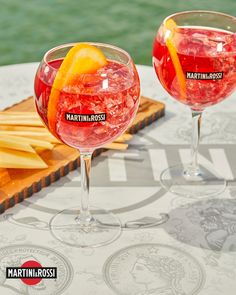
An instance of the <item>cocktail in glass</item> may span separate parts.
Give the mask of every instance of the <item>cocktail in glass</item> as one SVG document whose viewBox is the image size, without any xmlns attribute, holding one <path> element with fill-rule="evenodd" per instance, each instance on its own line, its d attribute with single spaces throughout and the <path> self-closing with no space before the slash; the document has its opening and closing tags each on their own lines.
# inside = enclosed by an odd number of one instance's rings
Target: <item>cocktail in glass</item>
<svg viewBox="0 0 236 295">
<path fill-rule="evenodd" d="M 170 168 L 164 171 L 161 176 L 161 183 L 168 190 L 182 196 L 194 197 L 211 196 L 223 191 L 226 185 L 226 181 L 211 167 L 207 167 L 198 163 L 198 150 L 202 112 L 207 107 L 215 104 L 223 100 L 233 92 L 236 86 L 236 18 L 220 13 L 208 11 L 188 11 L 177 13 L 166 18 L 159 29 L 154 41 L 153 52 L 153 64 L 157 75 L 162 85 L 168 92 L 174 98 L 190 107 L 192 112 L 192 162 L 188 165 L 178 165 Z"/>
<path fill-rule="evenodd" d="M 50 224 L 51 230 L 55 237 L 66 244 L 79 247 L 94 247 L 112 242 L 120 233 L 120 223 L 117 217 L 109 211 L 97 208 L 89 207 L 89 180 L 92 154 L 94 150 L 111 142 L 125 131 L 133 119 L 138 108 L 140 92 L 140 82 L 135 66 L 129 54 L 121 49 L 107 44 L 91 43 L 78 43 L 74 44 L 66 44 L 52 49 L 46 53 L 38 69 L 35 79 L 35 100 L 38 113 L 51 133 L 64 143 L 80 151 L 81 171 L 81 208 L 71 208 L 64 210 L 53 217 Z"/>
</svg>

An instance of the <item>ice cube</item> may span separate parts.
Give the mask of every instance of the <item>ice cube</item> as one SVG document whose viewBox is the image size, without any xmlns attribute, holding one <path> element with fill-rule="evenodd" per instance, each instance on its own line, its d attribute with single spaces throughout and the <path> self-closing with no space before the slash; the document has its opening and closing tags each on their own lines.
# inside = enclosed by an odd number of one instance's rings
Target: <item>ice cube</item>
<svg viewBox="0 0 236 295">
<path fill-rule="evenodd" d="M 128 94 L 126 100 L 126 106 L 131 109 L 132 107 L 133 109 L 134 103 L 133 98 Z"/>
</svg>

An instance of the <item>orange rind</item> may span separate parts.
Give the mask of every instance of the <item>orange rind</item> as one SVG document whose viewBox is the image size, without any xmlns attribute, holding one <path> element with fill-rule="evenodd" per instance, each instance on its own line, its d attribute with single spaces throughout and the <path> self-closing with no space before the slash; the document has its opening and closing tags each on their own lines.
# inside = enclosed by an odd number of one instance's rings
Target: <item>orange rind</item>
<svg viewBox="0 0 236 295">
<path fill-rule="evenodd" d="M 61 92 L 65 86 L 73 85 L 74 81 L 76 81 L 79 76 L 85 74 L 92 74 L 96 72 L 99 68 L 104 67 L 107 63 L 106 57 L 104 55 L 101 50 L 94 46 L 89 44 L 82 43 L 76 45 L 70 49 L 63 61 L 60 67 L 54 80 L 49 98 L 47 114 L 49 130 L 57 137 L 56 128 L 56 120 L 57 114 L 56 110 L 59 102 Z"/>
<path fill-rule="evenodd" d="M 177 25 L 173 19 L 169 19 L 165 21 L 164 26 L 164 33 L 166 45 L 168 49 L 171 58 L 176 74 L 176 75 L 178 81 L 181 99 L 182 100 L 186 100 L 187 96 L 186 91 L 186 81 L 184 73 L 178 56 L 177 51 L 174 40 L 175 31 L 177 27 Z"/>
</svg>

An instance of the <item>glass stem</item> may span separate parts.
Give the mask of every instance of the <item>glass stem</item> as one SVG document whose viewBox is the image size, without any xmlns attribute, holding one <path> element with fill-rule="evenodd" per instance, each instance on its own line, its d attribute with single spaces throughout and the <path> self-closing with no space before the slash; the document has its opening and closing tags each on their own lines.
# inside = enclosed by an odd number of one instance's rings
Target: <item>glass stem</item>
<svg viewBox="0 0 236 295">
<path fill-rule="evenodd" d="M 191 161 L 191 165 L 189 169 L 188 170 L 188 174 L 191 176 L 195 176 L 199 174 L 198 156 L 198 152 L 200 136 L 200 131 L 202 115 L 202 111 L 191 110 L 192 112 L 192 131 L 191 150 L 191 156 L 192 160 Z"/>
<path fill-rule="evenodd" d="M 91 160 L 92 156 L 92 152 L 82 152 L 80 153 L 81 173 L 81 204 L 80 213 L 78 221 L 84 226 L 88 225 L 91 221 L 92 217 L 89 210 L 89 198 L 90 180 Z"/>
</svg>

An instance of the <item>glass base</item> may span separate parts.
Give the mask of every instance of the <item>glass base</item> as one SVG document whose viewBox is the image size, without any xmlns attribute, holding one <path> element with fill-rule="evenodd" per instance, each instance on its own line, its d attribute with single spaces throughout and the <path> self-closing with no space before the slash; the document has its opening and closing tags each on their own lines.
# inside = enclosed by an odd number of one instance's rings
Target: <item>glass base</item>
<svg viewBox="0 0 236 295">
<path fill-rule="evenodd" d="M 226 187 L 226 180 L 211 168 L 201 166 L 195 171 L 191 170 L 191 167 L 187 165 L 177 165 L 167 169 L 163 171 L 160 177 L 161 184 L 166 190 L 178 195 L 185 197 L 193 198 L 197 198 L 214 196 L 224 191 Z"/>
<path fill-rule="evenodd" d="M 121 224 L 119 219 L 112 213 L 108 211 L 94 207 L 90 207 L 90 212 L 92 216 L 90 222 L 86 223 L 80 222 L 79 213 L 79 209 L 74 207 L 72 208 L 66 209 L 60 212 L 53 217 L 50 222 L 50 229 L 53 236 L 61 242 L 70 246 L 83 248 L 88 247 L 98 247 L 107 244 L 111 243 L 119 237 L 121 233 Z"/>
</svg>

